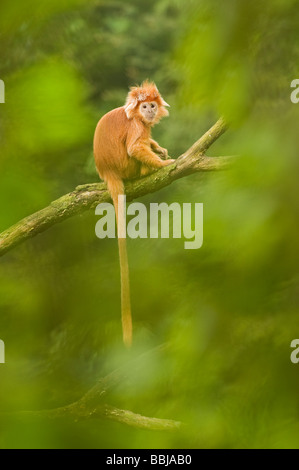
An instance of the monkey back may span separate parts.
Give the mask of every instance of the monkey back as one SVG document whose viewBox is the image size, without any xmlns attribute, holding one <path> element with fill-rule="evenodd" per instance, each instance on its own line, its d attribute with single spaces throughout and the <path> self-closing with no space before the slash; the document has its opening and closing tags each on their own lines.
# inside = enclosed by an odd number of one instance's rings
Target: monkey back
<svg viewBox="0 0 299 470">
<path fill-rule="evenodd" d="M 126 143 L 129 130 L 133 123 L 127 117 L 123 106 L 106 113 L 99 121 L 95 131 L 94 140 L 94 154 L 97 171 L 102 179 L 106 181 L 109 175 L 114 175 L 122 179 L 134 178 L 140 176 L 140 163 L 136 160 L 128 155 Z"/>
</svg>

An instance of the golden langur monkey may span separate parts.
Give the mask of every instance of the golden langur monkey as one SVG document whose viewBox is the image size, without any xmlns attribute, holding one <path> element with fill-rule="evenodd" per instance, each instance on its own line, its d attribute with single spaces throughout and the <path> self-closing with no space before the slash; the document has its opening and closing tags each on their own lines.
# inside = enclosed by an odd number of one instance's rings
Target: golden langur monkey
<svg viewBox="0 0 299 470">
<path fill-rule="evenodd" d="M 115 207 L 118 229 L 118 242 L 121 277 L 121 303 L 122 317 L 123 339 L 126 346 L 130 346 L 132 342 L 132 327 L 128 263 L 125 233 L 125 215 L 124 198 L 117 199 L 119 195 L 124 195 L 124 180 L 136 178 L 148 174 L 154 170 L 170 164 L 175 161 L 168 158 L 168 152 L 151 138 L 151 128 L 160 121 L 162 117 L 168 116 L 167 104 L 161 96 L 155 84 L 147 81 L 139 87 L 131 87 L 125 105 L 109 112 L 100 119 L 96 128 L 94 138 L 94 154 L 97 170 L 100 176 L 106 183 Z"/>
</svg>

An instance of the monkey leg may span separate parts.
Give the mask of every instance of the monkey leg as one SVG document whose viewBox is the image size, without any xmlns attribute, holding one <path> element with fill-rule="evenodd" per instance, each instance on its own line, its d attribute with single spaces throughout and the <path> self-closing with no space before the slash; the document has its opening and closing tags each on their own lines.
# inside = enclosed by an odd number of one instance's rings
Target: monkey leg
<svg viewBox="0 0 299 470">
<path fill-rule="evenodd" d="M 142 164 L 141 167 L 140 172 L 140 176 L 145 176 L 154 172 L 154 169 L 145 165 Z"/>
</svg>

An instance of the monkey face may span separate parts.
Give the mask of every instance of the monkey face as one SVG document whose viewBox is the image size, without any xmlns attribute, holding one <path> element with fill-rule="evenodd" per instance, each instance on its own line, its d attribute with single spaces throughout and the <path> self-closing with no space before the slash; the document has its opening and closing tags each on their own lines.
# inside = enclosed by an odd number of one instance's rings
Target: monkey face
<svg viewBox="0 0 299 470">
<path fill-rule="evenodd" d="M 150 102 L 142 102 L 139 107 L 139 111 L 145 121 L 152 124 L 156 117 L 158 110 L 158 105 L 156 101 L 152 101 Z"/>
</svg>

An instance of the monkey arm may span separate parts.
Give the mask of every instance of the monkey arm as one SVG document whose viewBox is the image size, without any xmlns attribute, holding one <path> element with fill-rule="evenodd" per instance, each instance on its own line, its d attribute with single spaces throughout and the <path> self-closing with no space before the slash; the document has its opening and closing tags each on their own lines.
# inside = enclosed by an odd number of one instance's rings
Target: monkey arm
<svg viewBox="0 0 299 470">
<path fill-rule="evenodd" d="M 152 139 L 149 140 L 151 148 L 155 151 L 159 151 L 159 149 L 161 149 L 160 145 L 154 140 Z"/>
<path fill-rule="evenodd" d="M 150 145 L 152 149 L 155 153 L 158 153 L 161 157 L 166 159 L 168 157 L 168 153 L 167 149 L 161 147 L 155 140 L 151 139 L 150 140 Z"/>
<path fill-rule="evenodd" d="M 127 152 L 130 157 L 134 158 L 149 167 L 158 169 L 169 164 L 169 159 L 167 162 L 163 160 L 152 150 L 151 145 L 152 140 L 150 134 L 150 130 L 144 126 L 144 125 L 141 121 L 137 119 L 133 119 L 130 123 L 127 135 L 126 144 Z"/>
<path fill-rule="evenodd" d="M 144 164 L 150 167 L 156 168 L 160 168 L 165 166 L 166 162 L 161 159 L 157 154 L 152 151 L 148 141 L 137 140 L 136 142 L 132 144 L 127 146 L 128 155 L 134 158 Z"/>
</svg>

